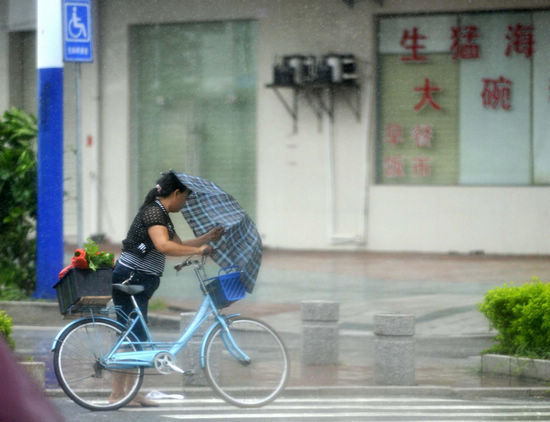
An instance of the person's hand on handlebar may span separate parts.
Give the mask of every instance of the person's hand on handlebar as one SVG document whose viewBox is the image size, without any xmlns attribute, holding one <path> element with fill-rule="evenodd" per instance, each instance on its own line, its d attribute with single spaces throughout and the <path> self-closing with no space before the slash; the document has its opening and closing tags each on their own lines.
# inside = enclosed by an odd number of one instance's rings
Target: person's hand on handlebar
<svg viewBox="0 0 550 422">
<path fill-rule="evenodd" d="M 203 245 L 199 247 L 199 248 L 201 252 L 201 256 L 208 256 L 212 253 L 213 249 L 210 245 Z"/>
</svg>

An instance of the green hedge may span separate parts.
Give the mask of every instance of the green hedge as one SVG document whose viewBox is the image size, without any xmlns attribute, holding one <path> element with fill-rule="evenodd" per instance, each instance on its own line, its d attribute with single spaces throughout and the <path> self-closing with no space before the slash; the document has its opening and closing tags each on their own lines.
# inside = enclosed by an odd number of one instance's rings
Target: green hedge
<svg viewBox="0 0 550 422">
<path fill-rule="evenodd" d="M 506 284 L 488 291 L 483 302 L 480 306 L 480 310 L 488 319 L 492 328 L 498 329 L 498 335 L 496 336 L 497 344 L 484 352 L 546 359 L 550 358 L 550 284 L 541 282 L 536 277 L 530 282 L 523 285 Z"/>
<path fill-rule="evenodd" d="M 34 148 L 37 131 L 37 125 L 35 117 L 13 107 L 4 113 L 0 120 L 0 300 L 17 300 L 31 295 L 35 288 L 36 282 L 36 267 L 35 263 L 36 253 L 35 239 L 36 215 L 36 172 L 37 166 Z"/>
<path fill-rule="evenodd" d="M 3 337 L 9 347 L 13 350 L 15 349 L 15 344 L 11 336 L 12 334 L 12 319 L 7 315 L 5 311 L 0 311 L 0 337 Z"/>
</svg>

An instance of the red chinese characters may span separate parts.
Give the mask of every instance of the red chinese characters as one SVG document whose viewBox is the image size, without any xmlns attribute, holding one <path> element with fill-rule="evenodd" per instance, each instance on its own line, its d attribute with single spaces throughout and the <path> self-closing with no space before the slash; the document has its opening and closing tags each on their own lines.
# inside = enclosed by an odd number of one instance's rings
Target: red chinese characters
<svg viewBox="0 0 550 422">
<path fill-rule="evenodd" d="M 479 37 L 477 26 L 471 25 L 466 26 L 452 27 L 451 30 L 451 38 L 453 42 L 451 46 L 452 59 L 478 59 L 480 56 L 480 49 L 479 45 L 475 43 L 475 39 Z"/>
<path fill-rule="evenodd" d="M 533 35 L 534 27 L 531 25 L 525 25 L 517 24 L 514 26 L 508 26 L 508 32 L 505 38 L 509 41 L 504 54 L 509 57 L 513 53 L 525 55 L 526 58 L 530 58 L 533 53 L 534 39 Z"/>
<path fill-rule="evenodd" d="M 505 110 L 511 109 L 511 89 L 512 81 L 511 81 L 501 76 L 497 79 L 482 78 L 484 84 L 483 89 L 481 94 L 483 107 L 496 109 L 500 107 Z"/>
<path fill-rule="evenodd" d="M 476 40 L 480 38 L 479 29 L 476 25 L 451 26 L 451 37 L 452 43 L 450 49 L 453 59 L 478 59 L 481 57 L 480 46 Z M 521 54 L 528 58 L 533 55 L 535 42 L 534 37 L 534 25 L 529 25 L 517 24 L 508 26 L 508 30 L 505 36 L 507 43 L 505 51 L 505 55 L 509 57 L 513 54 Z M 404 29 L 400 40 L 400 44 L 404 49 L 409 50 L 410 54 L 402 56 L 399 59 L 404 62 L 424 62 L 428 61 L 428 57 L 421 52 L 427 47 L 420 42 L 428 38 L 419 32 L 418 27 L 414 27 L 410 30 Z"/>
<path fill-rule="evenodd" d="M 405 154 L 400 154 L 390 153 L 384 157 L 384 176 L 388 178 L 398 178 L 410 176 L 417 178 L 429 177 L 431 174 L 431 158 L 423 156 L 413 156 L 405 151 Z M 407 142 L 413 141 L 416 148 L 431 148 L 432 144 L 432 125 L 428 124 L 415 124 L 410 133 L 410 138 L 405 139 L 403 127 L 400 123 L 388 123 L 386 126 L 386 134 L 385 143 L 390 143 L 393 148 L 399 148 Z"/>
<path fill-rule="evenodd" d="M 386 126 L 386 136 L 383 143 L 389 143 L 394 147 L 398 144 L 403 142 L 402 133 L 402 126 L 398 123 L 388 123 Z"/>
<path fill-rule="evenodd" d="M 412 158 L 413 166 L 413 175 L 416 177 L 427 177 L 431 175 L 430 157 L 419 156 Z"/>
<path fill-rule="evenodd" d="M 400 177 L 404 177 L 404 163 L 403 158 L 400 154 L 395 156 L 389 156 L 385 157 L 384 162 L 384 172 L 385 176 L 391 178 Z"/>
<path fill-rule="evenodd" d="M 430 125 L 417 124 L 411 131 L 411 135 L 414 141 L 417 148 L 431 148 L 432 130 L 432 126 Z"/>
<path fill-rule="evenodd" d="M 400 61 L 413 62 L 423 62 L 429 59 L 425 56 L 421 56 L 418 52 L 426 47 L 422 44 L 421 45 L 419 41 L 427 38 L 423 35 L 418 33 L 418 28 L 414 26 L 412 30 L 409 34 L 409 30 L 405 29 L 401 38 L 400 45 L 411 52 L 411 55 L 407 56 L 402 56 Z"/>
<path fill-rule="evenodd" d="M 425 78 L 424 86 L 416 87 L 415 86 L 414 91 L 422 92 L 423 95 L 420 101 L 414 106 L 414 110 L 418 111 L 424 107 L 427 104 L 431 105 L 435 110 L 440 110 L 440 105 L 435 102 L 432 96 L 432 92 L 436 92 L 441 91 L 439 87 L 430 85 L 430 80 L 427 78 Z"/>
</svg>

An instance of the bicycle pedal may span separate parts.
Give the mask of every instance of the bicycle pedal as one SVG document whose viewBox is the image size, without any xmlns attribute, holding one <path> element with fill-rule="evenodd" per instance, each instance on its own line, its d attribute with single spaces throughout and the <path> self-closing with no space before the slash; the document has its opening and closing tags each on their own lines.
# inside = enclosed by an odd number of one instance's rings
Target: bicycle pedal
<svg viewBox="0 0 550 422">
<path fill-rule="evenodd" d="M 180 368 L 171 362 L 168 362 L 167 365 L 171 370 L 178 373 L 186 375 L 184 374 L 188 373 L 184 370 Z"/>
<path fill-rule="evenodd" d="M 194 370 L 185 370 L 183 373 L 184 376 L 192 376 L 196 374 Z"/>
</svg>

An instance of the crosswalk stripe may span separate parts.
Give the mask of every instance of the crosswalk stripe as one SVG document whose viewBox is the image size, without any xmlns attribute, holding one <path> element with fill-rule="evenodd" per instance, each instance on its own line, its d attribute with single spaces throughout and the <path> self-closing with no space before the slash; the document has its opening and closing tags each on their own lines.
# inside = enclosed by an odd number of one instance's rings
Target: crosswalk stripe
<svg viewBox="0 0 550 422">
<path fill-rule="evenodd" d="M 465 400 L 447 398 L 443 399 L 433 398 L 402 398 L 398 397 L 394 398 L 377 397 L 359 398 L 347 398 L 344 397 L 340 398 L 278 398 L 267 406 L 275 406 L 290 403 L 310 403 L 315 404 L 320 402 L 327 403 L 333 402 L 336 403 L 381 403 L 388 402 L 393 404 L 396 403 L 438 403 L 438 404 L 447 402 L 452 403 L 462 402 Z M 227 404 L 224 400 L 216 398 L 201 399 L 193 398 L 186 398 L 182 399 L 165 399 L 157 400 L 158 403 L 163 404 L 170 404 L 181 403 L 186 405 L 201 404 Z"/>
<path fill-rule="evenodd" d="M 271 419 L 306 418 L 355 418 L 382 418 L 401 417 L 406 416 L 410 418 L 430 418 L 428 419 L 440 418 L 436 420 L 450 420 L 454 421 L 458 418 L 470 418 L 505 417 L 510 415 L 502 412 L 484 413 L 437 413 L 409 412 L 405 413 L 401 412 L 337 412 L 328 413 L 310 412 L 308 413 L 272 413 L 268 414 L 264 413 L 241 413 L 223 414 L 223 420 L 237 419 L 237 420 L 267 417 Z M 222 415 L 207 414 L 203 415 L 189 414 L 191 415 L 161 415 L 165 418 L 181 420 L 195 420 L 214 419 Z M 514 418 L 521 417 L 545 417 L 550 416 L 550 412 L 525 412 L 523 413 L 514 413 Z"/>
<path fill-rule="evenodd" d="M 302 405 L 268 406 L 261 409 L 266 413 L 273 412 L 305 410 L 313 408 L 317 410 L 342 410 L 346 409 L 353 410 L 359 409 L 366 410 L 414 410 L 418 411 L 441 410 L 458 410 L 462 411 L 475 410 L 501 410 L 503 411 L 546 410 L 550 411 L 550 406 L 546 405 L 508 405 L 504 404 L 500 405 L 449 405 L 445 406 L 435 405 L 427 406 L 429 405 L 406 406 L 392 405 L 383 406 L 352 404 L 325 404 L 319 403 L 311 406 Z M 236 406 L 224 405 L 213 407 L 195 406 L 161 406 L 162 411 L 171 411 L 175 412 L 180 411 L 205 411 L 205 412 L 214 410 L 218 411 L 235 410 Z M 146 411 L 153 412 L 158 411 L 158 408 L 125 408 L 124 411 Z M 241 408 L 242 412 L 258 411 L 258 409 L 253 409 Z"/>
<path fill-rule="evenodd" d="M 388 421 L 392 420 L 423 421 L 432 421 L 475 422 L 489 419 L 493 421 L 518 420 L 530 421 L 541 420 L 550 420 L 550 403 L 537 401 L 497 402 L 487 401 L 483 402 L 454 398 L 375 397 L 282 397 L 262 408 L 238 408 L 215 398 L 195 398 L 159 400 L 160 408 L 126 408 L 121 410 L 127 412 L 147 412 L 151 415 L 155 414 L 164 419 L 175 420 L 213 421 L 222 419 L 226 421 L 242 421 L 258 419 L 279 420 L 335 420 Z"/>
<path fill-rule="evenodd" d="M 330 403 L 340 404 L 347 403 L 351 404 L 370 403 L 391 403 L 394 405 L 397 403 L 433 403 L 439 405 L 446 403 L 458 403 L 463 400 L 457 399 L 426 399 L 422 398 L 418 399 L 406 398 L 387 399 L 385 398 L 335 398 L 320 399 L 316 398 L 279 398 L 265 407 L 270 408 L 278 406 L 285 406 L 291 404 L 313 405 L 314 406 L 321 402 L 325 404 Z M 184 407 L 206 405 L 227 405 L 226 402 L 220 399 L 196 399 L 187 398 L 183 399 L 172 399 L 152 400 L 162 405 L 176 405 L 180 404 Z"/>
<path fill-rule="evenodd" d="M 417 398 L 411 397 L 390 397 L 326 397 L 321 398 L 317 397 L 279 397 L 272 403 L 284 403 L 307 402 L 332 401 L 341 403 L 344 402 L 348 403 L 361 402 L 389 402 L 394 403 L 399 402 L 408 403 L 435 402 L 433 403 L 448 402 L 459 402 L 466 401 L 462 399 L 444 398 L 429 398 L 421 397 Z M 222 399 L 214 398 L 199 398 L 187 397 L 183 399 L 161 399 L 157 401 L 160 403 L 170 403 L 174 402 L 187 403 L 226 403 Z"/>
</svg>

